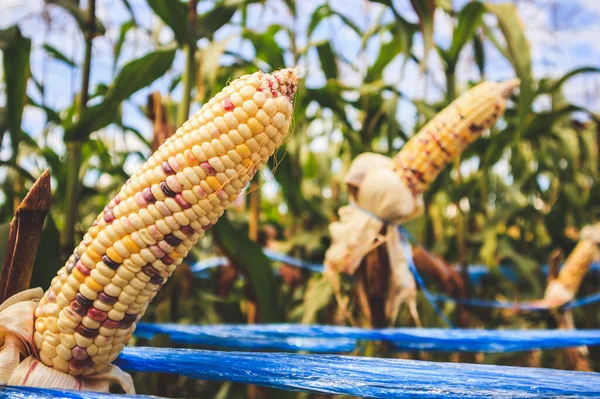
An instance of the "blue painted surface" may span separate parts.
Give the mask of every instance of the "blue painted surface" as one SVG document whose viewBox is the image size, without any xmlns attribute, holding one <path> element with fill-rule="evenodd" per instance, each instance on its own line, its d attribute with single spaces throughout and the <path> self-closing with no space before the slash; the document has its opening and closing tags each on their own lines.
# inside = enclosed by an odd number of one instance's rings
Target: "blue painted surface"
<svg viewBox="0 0 600 399">
<path fill-rule="evenodd" d="M 384 341 L 390 343 L 399 350 L 481 352 L 507 352 L 574 347 L 585 345 L 600 345 L 600 330 L 561 330 L 559 334 L 554 330 L 489 330 L 467 329 L 415 328 L 401 328 L 367 329 L 337 326 L 287 324 L 226 325 L 200 325 L 154 324 L 140 323 L 134 334 L 140 337 L 149 338 L 159 334 L 169 335 L 173 342 L 209 346 L 226 349 L 281 350 L 341 353 L 352 351 L 359 341 Z"/>
<path fill-rule="evenodd" d="M 598 397 L 600 393 L 600 374 L 546 369 L 417 361 L 329 355 L 309 355 L 274 353 L 223 352 L 216 351 L 132 347 L 127 347 L 116 361 L 117 365 L 126 371 L 158 372 L 171 373 L 204 380 L 228 381 L 266 386 L 293 391 L 308 391 L 376 398 L 430 398 L 434 397 L 453 398 L 529 398 L 552 397 L 571 398 Z"/>
</svg>

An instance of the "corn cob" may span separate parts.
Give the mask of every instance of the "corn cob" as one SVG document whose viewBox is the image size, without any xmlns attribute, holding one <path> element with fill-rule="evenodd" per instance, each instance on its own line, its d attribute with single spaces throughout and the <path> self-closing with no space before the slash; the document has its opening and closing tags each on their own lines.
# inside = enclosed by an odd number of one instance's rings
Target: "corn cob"
<svg viewBox="0 0 600 399">
<path fill-rule="evenodd" d="M 565 262 L 556 279 L 551 281 L 547 288 L 544 298 L 548 305 L 552 307 L 561 305 L 573 299 L 579 288 L 592 263 L 600 254 L 599 248 L 600 242 L 600 224 L 597 224 L 583 228 L 580 235 L 580 240 Z"/>
<path fill-rule="evenodd" d="M 206 104 L 166 141 L 126 183 L 95 221 L 63 268 L 59 270 L 36 310 L 34 340 L 41 361 L 46 365 L 73 375 L 89 375 L 101 370 L 116 358 L 131 336 L 136 324 L 157 292 L 206 230 L 212 226 L 246 185 L 260 166 L 264 165 L 289 131 L 292 115 L 292 102 L 298 80 L 296 69 L 283 69 L 267 75 L 259 72 L 236 79 Z"/>
<path fill-rule="evenodd" d="M 394 159 L 397 164 L 396 169 L 415 195 L 424 192 L 431 183 L 449 162 L 481 135 L 483 131 L 491 127 L 504 112 L 506 104 L 506 100 L 519 83 L 519 79 L 515 79 L 504 83 L 484 82 L 476 86 L 460 97 L 443 110 L 429 122 L 413 137 L 408 141 Z"/>
</svg>

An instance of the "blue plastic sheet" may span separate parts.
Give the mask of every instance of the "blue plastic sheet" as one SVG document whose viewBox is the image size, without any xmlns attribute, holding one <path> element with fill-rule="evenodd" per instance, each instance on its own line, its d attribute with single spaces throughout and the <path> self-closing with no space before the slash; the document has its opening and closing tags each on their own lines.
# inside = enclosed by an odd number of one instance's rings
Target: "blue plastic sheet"
<svg viewBox="0 0 600 399">
<path fill-rule="evenodd" d="M 243 331 L 243 324 L 240 329 L 230 328 L 226 325 L 214 326 L 198 326 L 171 324 L 147 324 L 143 323 L 138 325 L 134 333 L 136 337 L 141 338 L 152 339 L 155 335 L 162 334 L 168 335 L 172 342 L 180 344 L 196 345 L 205 347 L 244 350 L 308 351 L 318 353 L 333 353 L 350 352 L 354 350 L 357 344 L 356 339 L 339 336 L 334 340 L 327 337 L 306 337 L 301 335 L 285 336 L 266 333 Z"/>
<path fill-rule="evenodd" d="M 307 391 L 375 398 L 483 398 L 598 397 L 600 393 L 600 374 L 596 373 L 563 371 L 547 369 L 449 363 L 327 355 L 308 355 L 272 353 L 217 352 L 213 351 L 135 347 L 127 347 L 115 363 L 126 371 L 157 372 L 171 373 L 204 380 L 214 380 L 253 384 L 295 391 Z"/>
<path fill-rule="evenodd" d="M 80 391 L 64 390 L 46 389 L 30 387 L 16 386 L 4 386 L 0 385 L 0 399 L 69 399 L 123 399 L 130 398 L 134 399 L 153 398 L 157 398 L 156 396 L 134 395 L 125 395 Z"/>
<path fill-rule="evenodd" d="M 141 337 L 150 338 L 158 334 L 168 335 L 173 342 L 229 349 L 284 350 L 303 350 L 315 352 L 347 352 L 353 350 L 358 341 L 382 341 L 390 343 L 399 350 L 481 352 L 508 352 L 572 347 L 600 345 L 600 330 L 516 330 L 441 329 L 437 328 L 401 328 L 367 329 L 339 326 L 283 324 L 231 325 L 199 325 L 153 324 L 140 323 L 134 334 Z M 282 349 L 282 342 L 287 343 L 289 347 Z"/>
</svg>

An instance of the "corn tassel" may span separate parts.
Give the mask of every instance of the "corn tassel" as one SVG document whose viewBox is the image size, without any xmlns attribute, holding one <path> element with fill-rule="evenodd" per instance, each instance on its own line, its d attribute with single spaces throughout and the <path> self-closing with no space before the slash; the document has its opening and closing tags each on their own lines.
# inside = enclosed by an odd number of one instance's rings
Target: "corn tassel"
<svg viewBox="0 0 600 399">
<path fill-rule="evenodd" d="M 207 229 L 211 227 L 281 143 L 289 130 L 292 116 L 292 102 L 298 80 L 296 69 L 284 69 L 271 74 L 255 73 L 235 80 L 206 104 L 154 153 L 137 173 L 132 176 L 98 217 L 64 267 L 59 270 L 36 310 L 34 340 L 40 359 L 45 365 L 72 375 L 89 375 L 100 371 L 117 357 L 133 333 L 135 326 L 158 291 Z"/>
<path fill-rule="evenodd" d="M 507 99 L 518 85 L 520 80 L 516 79 L 501 83 L 486 81 L 476 86 L 450 104 L 429 122 L 413 137 L 408 141 L 394 159 L 397 164 L 396 169 L 415 195 L 424 192 L 444 168 L 453 158 L 461 153 L 487 129 L 494 125 L 500 116 L 504 113 Z"/>
</svg>

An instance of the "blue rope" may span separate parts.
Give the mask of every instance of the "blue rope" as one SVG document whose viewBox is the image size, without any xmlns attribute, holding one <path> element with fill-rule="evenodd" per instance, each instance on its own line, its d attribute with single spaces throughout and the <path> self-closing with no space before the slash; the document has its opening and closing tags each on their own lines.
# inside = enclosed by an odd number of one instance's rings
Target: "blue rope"
<svg viewBox="0 0 600 399">
<path fill-rule="evenodd" d="M 402 243 L 409 268 L 426 298 L 443 322 L 452 328 L 452 324 L 446 316 L 437 305 L 437 302 L 451 302 L 469 306 L 519 310 L 520 311 L 541 311 L 548 310 L 547 307 L 523 303 L 509 302 L 471 298 L 455 298 L 440 294 L 433 295 L 427 288 L 423 279 L 417 269 L 412 256 L 412 252 L 408 240 L 414 240 L 404 227 L 393 224 L 362 208 L 353 202 L 349 205 L 388 226 L 396 226 L 402 237 Z M 324 264 L 311 263 L 300 259 L 265 248 L 262 252 L 272 260 L 282 262 L 293 266 L 310 270 L 314 272 L 324 272 Z M 210 268 L 226 265 L 228 260 L 224 257 L 219 257 L 197 262 L 192 267 L 192 272 L 197 276 L 202 276 Z M 574 300 L 562 306 L 565 310 L 600 302 L 600 292 L 586 297 Z M 484 265 L 470 265 L 468 268 L 470 277 L 477 281 L 490 272 L 488 267 Z M 500 265 L 500 272 L 515 283 L 517 277 L 512 269 Z M 600 270 L 600 261 L 591 265 L 590 270 Z M 548 266 L 544 265 L 543 269 L 546 274 L 548 271 Z"/>
<path fill-rule="evenodd" d="M 272 353 L 250 353 L 139 347 L 126 347 L 114 364 L 127 371 L 155 372 L 170 373 L 205 380 L 230 381 L 238 383 L 252 384 L 288 390 L 318 392 L 376 398 L 420 398 L 443 397 L 447 399 L 483 398 L 597 397 L 600 390 L 600 374 L 546 369 L 451 363 L 329 355 L 315 355 Z"/>
<path fill-rule="evenodd" d="M 406 230 L 402 227 L 398 225 L 398 230 L 401 235 L 401 241 L 407 262 L 408 266 L 421 290 L 432 307 L 445 324 L 450 328 L 454 328 L 452 324 L 445 314 L 441 310 L 437 305 L 435 298 L 427 288 L 424 281 L 418 271 L 414 262 L 412 255 L 412 250 L 410 244 L 406 238 L 407 234 Z"/>
<path fill-rule="evenodd" d="M 511 309 L 525 311 L 541 311 L 548 310 L 547 307 L 515 302 L 502 302 L 491 300 L 472 298 L 455 298 L 440 294 L 431 294 L 430 298 L 435 302 L 452 302 L 462 304 L 467 306 L 497 308 L 500 309 Z M 272 260 L 283 262 L 297 267 L 308 269 L 314 272 L 323 272 L 323 265 L 312 263 L 267 249 L 263 252 Z M 215 257 L 195 263 L 192 267 L 192 271 L 196 277 L 209 277 L 203 273 L 210 268 L 222 266 L 227 264 L 227 259 L 223 257 Z M 588 296 L 574 300 L 564 305 L 561 308 L 567 310 L 600 302 L 600 293 L 595 293 Z M 469 272 L 470 276 L 476 276 L 475 280 L 485 274 L 484 270 L 488 267 L 481 265 L 469 265 Z M 503 275 L 508 276 L 514 273 L 510 268 L 501 266 L 500 270 L 504 270 Z M 600 263 L 595 263 L 592 270 L 599 269 Z M 418 278 L 423 281 L 417 270 Z"/>
<path fill-rule="evenodd" d="M 600 301 L 600 293 L 597 293 L 578 299 L 573 300 L 563 306 L 564 309 L 567 310 L 579 307 L 598 302 Z"/>
<path fill-rule="evenodd" d="M 353 351 L 359 341 L 381 341 L 391 343 L 397 350 L 408 351 L 477 352 L 500 353 L 545 349 L 600 345 L 600 330 L 561 330 L 559 334 L 554 330 L 495 330 L 424 328 L 396 328 L 368 329 L 340 326 L 287 324 L 245 325 L 201 325 L 155 324 L 140 323 L 134 333 L 138 337 L 150 339 L 157 335 L 167 335 L 175 343 L 227 349 L 280 350 L 340 353 Z M 281 344 L 286 342 L 287 348 Z"/>
</svg>

